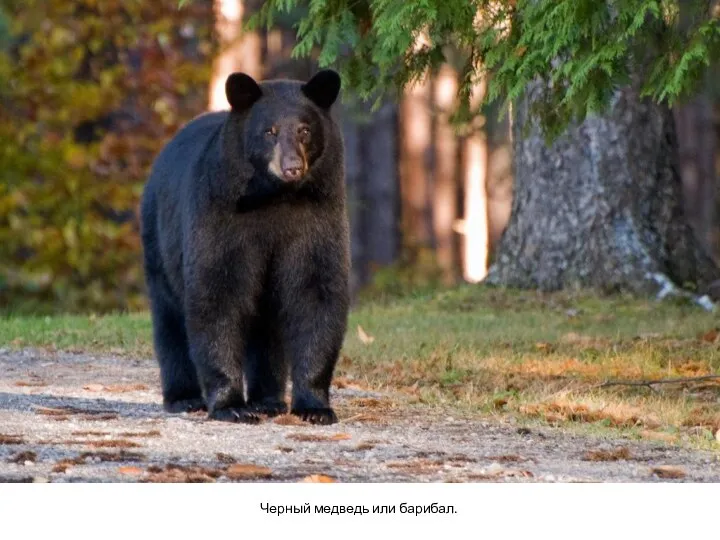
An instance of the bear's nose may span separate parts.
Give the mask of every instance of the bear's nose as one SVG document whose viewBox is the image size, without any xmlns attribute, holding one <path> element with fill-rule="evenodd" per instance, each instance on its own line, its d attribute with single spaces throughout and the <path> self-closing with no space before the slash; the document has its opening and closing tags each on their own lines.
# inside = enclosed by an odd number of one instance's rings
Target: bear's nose
<svg viewBox="0 0 720 540">
<path fill-rule="evenodd" d="M 288 181 L 296 181 L 303 177 L 303 167 L 299 166 L 290 166 L 283 168 L 283 177 Z"/>
</svg>

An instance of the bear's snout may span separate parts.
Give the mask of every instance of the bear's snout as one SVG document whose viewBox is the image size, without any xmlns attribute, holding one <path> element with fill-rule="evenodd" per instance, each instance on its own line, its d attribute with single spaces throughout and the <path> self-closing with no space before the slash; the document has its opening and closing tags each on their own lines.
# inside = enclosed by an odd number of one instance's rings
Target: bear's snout
<svg viewBox="0 0 720 540">
<path fill-rule="evenodd" d="M 304 155 L 303 147 L 298 148 L 295 144 L 284 143 L 282 141 L 275 145 L 273 153 L 273 158 L 269 164 L 268 170 L 280 179 L 286 182 L 296 182 L 302 179 L 308 173 L 308 165 Z"/>
<path fill-rule="evenodd" d="M 289 182 L 294 182 L 303 178 L 307 170 L 305 163 L 301 156 L 293 152 L 288 155 L 284 155 L 281 161 L 281 170 L 283 179 Z"/>
</svg>

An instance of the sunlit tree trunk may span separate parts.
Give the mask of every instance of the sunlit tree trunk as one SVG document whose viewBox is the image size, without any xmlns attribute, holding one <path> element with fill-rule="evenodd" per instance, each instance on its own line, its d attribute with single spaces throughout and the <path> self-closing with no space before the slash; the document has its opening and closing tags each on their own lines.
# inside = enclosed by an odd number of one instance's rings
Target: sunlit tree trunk
<svg viewBox="0 0 720 540">
<path fill-rule="evenodd" d="M 438 73 L 434 82 L 434 101 L 436 116 L 434 150 L 435 155 L 432 194 L 432 213 L 436 259 L 443 275 L 443 281 L 447 284 L 455 283 L 458 265 L 454 224 L 458 216 L 458 140 L 455 130 L 449 121 L 449 114 L 454 103 L 458 85 L 457 74 L 449 65 L 444 65 Z"/>
<path fill-rule="evenodd" d="M 432 120 L 430 111 L 431 87 L 428 79 L 408 90 L 401 100 L 400 109 L 400 178 L 402 209 L 402 228 L 404 245 L 411 248 L 431 247 L 433 243 L 431 196 L 430 186 L 432 169 L 431 164 Z"/>
<path fill-rule="evenodd" d="M 262 46 L 260 38 L 256 32 L 241 32 L 240 25 L 245 15 L 246 3 L 241 0 L 214 0 L 214 9 L 216 21 L 216 31 L 220 46 L 220 52 L 214 64 L 210 87 L 209 110 L 220 110 L 229 108 L 225 95 L 225 81 L 230 74 L 236 71 L 242 71 L 256 78 L 262 78 Z"/>
<path fill-rule="evenodd" d="M 463 168 L 462 173 L 464 189 L 463 194 L 463 219 L 461 223 L 461 231 L 463 235 L 463 276 L 466 281 L 473 283 L 483 280 L 487 273 L 489 240 L 488 235 L 488 214 L 487 187 L 488 165 L 488 143 L 485 128 L 485 118 L 477 117 L 471 132 L 463 140 L 462 156 Z M 484 83 L 480 83 L 473 90 L 473 100 L 477 102 L 484 95 L 485 89 Z"/>
</svg>

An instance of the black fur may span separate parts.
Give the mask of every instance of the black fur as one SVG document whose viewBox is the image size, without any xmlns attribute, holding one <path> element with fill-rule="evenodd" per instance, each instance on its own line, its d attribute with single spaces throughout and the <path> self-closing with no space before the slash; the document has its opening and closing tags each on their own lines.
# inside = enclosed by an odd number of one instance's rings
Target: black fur
<svg viewBox="0 0 720 540">
<path fill-rule="evenodd" d="M 156 158 L 141 204 L 144 263 L 152 313 L 155 349 L 160 365 L 164 405 L 170 413 L 207 408 L 210 418 L 255 423 L 260 415 L 286 413 L 285 390 L 288 377 L 293 381 L 291 412 L 312 423 L 331 423 L 337 420 L 329 402 L 329 386 L 346 329 L 348 308 L 349 246 L 341 133 L 329 110 L 338 95 L 340 80 L 334 72 L 324 71 L 306 83 L 294 81 L 268 81 L 258 84 L 245 74 L 233 74 L 225 85 L 232 111 L 202 115 L 183 128 Z"/>
</svg>

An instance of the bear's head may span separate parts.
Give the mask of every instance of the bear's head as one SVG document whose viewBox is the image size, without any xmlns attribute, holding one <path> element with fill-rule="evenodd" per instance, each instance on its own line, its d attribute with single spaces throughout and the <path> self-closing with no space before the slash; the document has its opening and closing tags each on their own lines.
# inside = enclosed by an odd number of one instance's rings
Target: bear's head
<svg viewBox="0 0 720 540">
<path fill-rule="evenodd" d="M 242 135 L 236 139 L 244 147 L 239 149 L 244 157 L 253 167 L 257 174 L 266 175 L 271 179 L 287 184 L 299 184 L 312 173 L 314 165 L 323 153 L 328 143 L 328 131 L 329 113 L 339 94 L 341 82 L 338 74 L 331 70 L 324 70 L 317 73 L 307 82 L 275 80 L 258 83 L 246 73 L 235 73 L 229 76 L 226 82 L 226 96 L 231 108 L 230 121 L 241 127 Z"/>
</svg>

